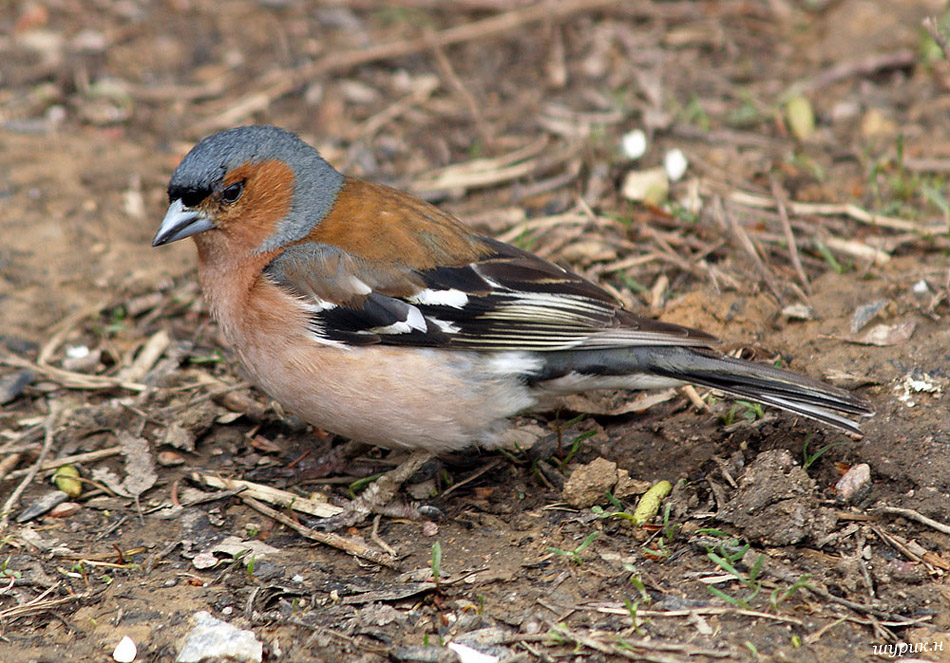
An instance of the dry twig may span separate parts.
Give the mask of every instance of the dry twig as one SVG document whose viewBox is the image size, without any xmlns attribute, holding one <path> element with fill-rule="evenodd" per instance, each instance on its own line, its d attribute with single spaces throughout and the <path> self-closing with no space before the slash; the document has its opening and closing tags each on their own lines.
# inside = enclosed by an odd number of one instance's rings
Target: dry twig
<svg viewBox="0 0 950 663">
<path fill-rule="evenodd" d="M 20 497 L 35 477 L 50 451 L 54 442 L 54 433 L 61 409 L 60 404 L 56 400 L 48 402 L 49 413 L 44 424 L 44 442 L 38 457 L 23 479 L 14 490 L 3 505 L 0 520 L 0 533 L 4 532 L 8 526 L 11 513 L 15 509 Z"/>
<path fill-rule="evenodd" d="M 1 353 L 0 358 L 0 364 L 29 369 L 43 375 L 66 389 L 91 390 L 122 388 L 131 391 L 141 392 L 147 389 L 146 385 L 140 384 L 117 377 L 93 375 L 70 371 L 52 366 L 32 362 L 9 353 Z"/>
<path fill-rule="evenodd" d="M 39 471 L 46 471 L 60 467 L 64 465 L 91 462 L 121 454 L 122 450 L 121 445 L 63 457 L 56 458 L 42 462 L 39 467 Z M 32 468 L 29 469 L 17 470 L 10 473 L 8 478 L 15 478 L 26 475 Z"/>
<path fill-rule="evenodd" d="M 781 221 L 787 244 L 791 261 L 806 293 L 811 295 L 811 286 L 803 267 L 799 255 L 796 241 L 785 205 L 785 195 L 780 186 L 776 178 L 772 177 L 770 180 L 772 193 L 775 198 L 777 210 Z"/>
<path fill-rule="evenodd" d="M 361 542 L 330 532 L 323 532 L 311 529 L 297 522 L 288 516 L 271 508 L 249 496 L 240 495 L 240 499 L 247 505 L 268 517 L 281 523 L 304 537 L 335 548 L 377 564 L 398 570 L 397 564 L 388 556 L 372 549 Z"/>
<path fill-rule="evenodd" d="M 948 525 L 932 519 L 912 509 L 906 508 L 886 506 L 874 508 L 873 512 L 883 513 L 893 515 L 899 515 L 918 522 L 945 534 L 950 534 L 950 525 Z"/>
<path fill-rule="evenodd" d="M 715 213 L 725 219 L 745 252 L 749 255 L 760 275 L 780 303 L 784 305 L 786 301 L 785 296 L 777 286 L 771 272 L 760 255 L 757 249 L 745 230 L 738 222 L 733 215 L 727 213 L 721 199 L 717 196 L 715 200 L 714 209 Z"/>
<path fill-rule="evenodd" d="M 914 233 L 923 237 L 928 237 L 946 232 L 946 226 L 941 224 L 925 225 L 901 218 L 876 215 L 850 203 L 809 203 L 794 201 L 786 201 L 787 210 L 791 215 L 843 216 L 863 224 L 901 231 Z M 724 195 L 729 201 L 742 206 L 764 209 L 774 209 L 777 205 L 776 199 L 736 190 Z M 712 194 L 715 192 L 707 190 L 706 193 Z"/>
<path fill-rule="evenodd" d="M 23 604 L 19 605 L 0 611 L 0 624 L 16 618 L 48 611 L 56 607 L 82 600 L 92 595 L 94 592 L 86 592 L 75 594 L 70 594 L 64 597 L 55 599 L 47 599 L 46 597 L 55 590 L 60 587 L 61 583 L 58 583 L 48 588 L 35 598 Z"/>
<path fill-rule="evenodd" d="M 269 486 L 244 480 L 222 478 L 211 474 L 203 474 L 195 472 L 191 476 L 193 481 L 215 488 L 231 491 L 240 490 L 242 497 L 251 497 L 265 502 L 311 515 L 320 518 L 328 518 L 343 512 L 342 508 L 323 501 L 305 498 L 295 494 Z"/>
<path fill-rule="evenodd" d="M 827 87 L 845 79 L 857 76 L 869 76 L 884 70 L 890 70 L 910 67 L 916 64 L 918 60 L 916 53 L 909 49 L 901 49 L 890 53 L 878 53 L 838 63 L 821 73 L 801 83 L 792 86 L 786 95 L 790 96 L 795 92 L 810 92 Z"/>
<path fill-rule="evenodd" d="M 385 125 L 394 121 L 412 108 L 427 100 L 439 86 L 439 81 L 434 77 L 423 77 L 418 83 L 416 89 L 402 98 L 391 103 L 381 112 L 374 115 L 356 127 L 348 136 L 349 140 L 366 139 L 371 137 Z"/>
<path fill-rule="evenodd" d="M 624 639 L 622 644 L 615 633 L 596 634 L 617 640 L 616 644 L 606 642 L 595 637 L 595 633 L 585 634 L 568 629 L 564 624 L 550 624 L 550 631 L 578 644 L 602 653 L 616 655 L 633 660 L 654 663 L 681 663 L 687 660 L 673 654 L 678 653 L 687 656 L 705 656 L 715 658 L 735 658 L 736 652 L 731 650 L 706 648 L 688 644 L 648 639 Z"/>
</svg>

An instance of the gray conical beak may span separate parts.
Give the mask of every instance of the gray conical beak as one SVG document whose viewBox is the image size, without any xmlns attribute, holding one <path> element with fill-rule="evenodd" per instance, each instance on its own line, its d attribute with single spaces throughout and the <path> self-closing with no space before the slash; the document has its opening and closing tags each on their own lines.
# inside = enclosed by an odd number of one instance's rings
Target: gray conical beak
<svg viewBox="0 0 950 663">
<path fill-rule="evenodd" d="M 179 198 L 171 203 L 163 220 L 153 240 L 152 245 L 154 247 L 177 241 L 210 229 L 214 228 L 214 225 L 208 216 L 202 211 L 185 207 Z"/>
</svg>

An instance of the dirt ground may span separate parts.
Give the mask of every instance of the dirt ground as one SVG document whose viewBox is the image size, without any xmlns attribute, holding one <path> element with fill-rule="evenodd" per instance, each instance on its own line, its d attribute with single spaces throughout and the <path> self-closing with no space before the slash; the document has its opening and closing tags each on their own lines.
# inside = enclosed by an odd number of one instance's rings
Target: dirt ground
<svg viewBox="0 0 950 663">
<path fill-rule="evenodd" d="M 0 4 L 0 564 L 0 661 L 107 661 L 127 635 L 143 661 L 176 660 L 201 610 L 254 634 L 267 661 L 455 661 L 462 643 L 497 661 L 805 661 L 950 660 L 950 335 L 950 190 L 950 66 L 921 23 L 932 14 L 946 31 L 948 5 L 934 0 L 728 0 L 723 2 L 555 0 L 264 2 L 50 0 Z M 518 422 L 531 445 L 502 453 L 473 450 L 426 467 L 402 495 L 442 511 L 437 521 L 388 516 L 339 533 L 357 555 L 312 540 L 201 477 L 239 478 L 301 496 L 347 497 L 349 484 L 395 464 L 386 450 L 366 449 L 339 474 L 320 478 L 316 461 L 344 441 L 305 426 L 248 384 L 200 300 L 190 241 L 152 250 L 170 172 L 193 143 L 214 130 L 245 123 L 272 123 L 300 133 L 343 171 L 414 191 L 480 229 L 576 269 L 651 316 L 706 329 L 732 349 L 860 391 L 875 407 L 862 440 L 774 410 L 761 411 L 704 393 L 671 392 L 643 412 L 620 412 L 631 396 L 594 398 Z M 592 486 L 594 506 L 568 504 L 563 487 L 602 478 L 606 461 L 629 473 L 632 489 Z M 652 174 L 678 148 L 689 163 L 682 177 L 638 195 L 630 174 Z M 639 527 L 629 520 L 643 488 L 664 480 L 674 485 L 655 518 Z M 81 494 L 66 495 L 78 482 L 51 477 L 64 464 L 79 472 Z M 864 464 L 870 477 L 848 489 L 838 479 Z M 273 505 L 284 518 L 307 526 L 310 516 Z M 639 130 L 647 142 L 642 157 L 633 153 Z"/>
</svg>

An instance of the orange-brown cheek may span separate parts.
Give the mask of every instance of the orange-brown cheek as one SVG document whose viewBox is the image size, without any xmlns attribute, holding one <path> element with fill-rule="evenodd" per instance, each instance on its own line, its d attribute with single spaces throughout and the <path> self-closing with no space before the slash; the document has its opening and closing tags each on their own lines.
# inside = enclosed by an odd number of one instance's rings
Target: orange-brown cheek
<svg viewBox="0 0 950 663">
<path fill-rule="evenodd" d="M 293 197 L 294 175 L 292 169 L 281 161 L 272 160 L 254 164 L 249 164 L 231 171 L 225 181 L 224 186 L 243 180 L 245 184 L 244 195 L 234 204 L 225 206 L 216 214 L 216 226 L 256 247 L 276 230 L 278 224 L 290 211 Z"/>
</svg>

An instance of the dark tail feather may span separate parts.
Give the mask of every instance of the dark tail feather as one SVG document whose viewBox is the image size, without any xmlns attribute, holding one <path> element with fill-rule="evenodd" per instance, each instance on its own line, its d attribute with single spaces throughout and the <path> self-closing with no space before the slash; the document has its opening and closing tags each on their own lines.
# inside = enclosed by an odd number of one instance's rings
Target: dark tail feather
<svg viewBox="0 0 950 663">
<path fill-rule="evenodd" d="M 652 372 L 661 375 L 716 389 L 732 396 L 774 406 L 859 434 L 861 429 L 855 422 L 839 413 L 855 416 L 866 416 L 873 413 L 865 400 L 849 392 L 802 375 L 768 365 L 737 359 L 702 349 L 680 348 L 653 348 L 662 352 L 654 353 Z"/>
<path fill-rule="evenodd" d="M 861 433 L 859 425 L 846 416 L 868 416 L 874 413 L 867 401 L 847 391 L 824 383 L 815 379 L 768 365 L 733 358 L 708 349 L 672 346 L 635 347 L 590 351 L 589 364 L 578 360 L 576 352 L 570 370 L 607 376 L 650 374 L 712 388 L 732 396 L 774 406 L 857 434 Z"/>
</svg>

